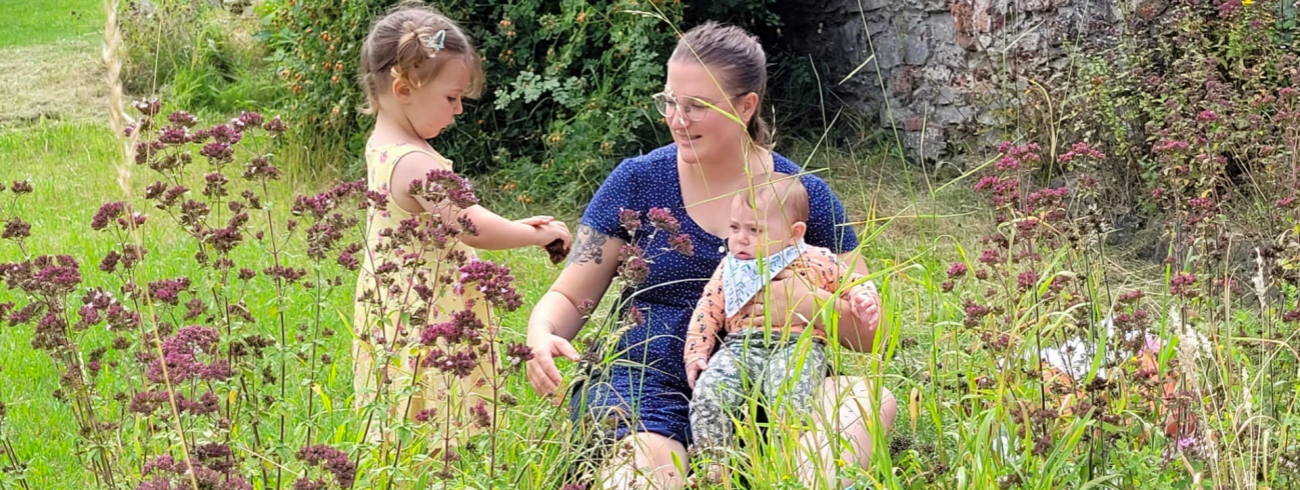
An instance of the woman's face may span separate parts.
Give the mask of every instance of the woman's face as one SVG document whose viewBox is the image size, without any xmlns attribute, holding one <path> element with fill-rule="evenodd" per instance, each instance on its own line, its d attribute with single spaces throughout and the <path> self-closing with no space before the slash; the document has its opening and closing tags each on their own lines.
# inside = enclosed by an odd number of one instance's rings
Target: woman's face
<svg viewBox="0 0 1300 490">
<path fill-rule="evenodd" d="M 670 104 L 665 120 L 679 149 L 679 158 L 684 162 L 690 164 L 717 162 L 727 158 L 740 158 L 747 142 L 747 124 L 757 105 L 757 96 L 753 94 L 727 94 L 722 89 L 726 84 L 721 70 L 711 70 L 698 63 L 670 61 L 667 66 L 667 82 L 664 93 L 676 100 L 680 109 Z M 735 116 L 729 116 L 707 106 L 705 102 Z M 740 123 L 731 118 L 738 116 Z"/>
</svg>

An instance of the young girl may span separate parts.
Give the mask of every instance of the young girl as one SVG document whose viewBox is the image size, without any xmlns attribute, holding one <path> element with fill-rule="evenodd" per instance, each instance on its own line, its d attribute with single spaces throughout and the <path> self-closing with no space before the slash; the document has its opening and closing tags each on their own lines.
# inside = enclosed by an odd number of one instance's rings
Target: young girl
<svg viewBox="0 0 1300 490">
<path fill-rule="evenodd" d="M 489 311 L 481 293 L 473 288 L 453 288 L 447 284 L 459 266 L 476 258 L 475 249 L 497 250 L 557 244 L 566 251 L 572 238 L 565 224 L 543 215 L 511 222 L 476 204 L 462 209 L 412 195 L 412 181 L 425 181 L 433 171 L 452 171 L 452 164 L 425 141 L 437 137 L 462 111 L 462 97 L 477 97 L 484 83 L 481 62 L 469 38 L 452 20 L 426 7 L 403 4 L 375 23 L 361 50 L 360 79 L 368 98 L 368 110 L 377 121 L 366 147 L 368 186 L 372 200 L 368 214 L 366 259 L 358 280 L 355 314 L 357 338 L 353 345 L 355 398 L 358 408 L 371 404 L 380 389 L 391 396 L 383 398 L 391 415 L 420 419 L 452 420 L 454 425 L 469 427 L 467 414 L 493 398 L 487 376 L 496 371 L 490 355 L 480 355 L 468 376 L 454 376 L 419 366 L 429 354 L 418 349 L 424 327 L 457 319 L 453 314 L 471 310 L 478 320 L 487 324 Z M 446 240 L 440 233 L 431 233 L 428 243 L 410 243 L 412 234 L 401 232 L 419 219 L 432 228 L 459 229 L 467 219 L 477 231 Z M 374 440 L 386 431 L 370 416 L 368 437 Z M 386 365 L 381 370 L 372 366 L 376 359 Z"/>
</svg>

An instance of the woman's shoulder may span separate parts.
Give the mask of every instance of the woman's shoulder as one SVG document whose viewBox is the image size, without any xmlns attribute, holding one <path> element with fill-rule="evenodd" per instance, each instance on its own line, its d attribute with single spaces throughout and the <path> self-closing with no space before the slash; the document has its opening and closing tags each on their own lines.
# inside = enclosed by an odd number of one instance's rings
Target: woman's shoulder
<svg viewBox="0 0 1300 490">
<path fill-rule="evenodd" d="M 829 187 L 824 180 L 815 174 L 805 172 L 803 168 L 793 161 L 773 150 L 773 169 L 777 172 L 792 175 L 800 174 L 800 181 L 810 194 L 810 198 L 818 198 L 822 194 L 829 191 Z"/>
<path fill-rule="evenodd" d="M 652 150 L 647 153 L 626 158 L 616 167 L 615 172 L 646 173 L 657 173 L 665 168 L 669 165 L 675 165 L 677 151 L 675 143 Z"/>
<path fill-rule="evenodd" d="M 626 158 L 620 162 L 603 182 L 602 187 L 613 186 L 621 186 L 635 184 L 640 187 L 648 183 L 653 185 L 670 174 L 669 169 L 675 169 L 676 161 L 676 145 L 668 145 L 643 154 Z"/>
</svg>

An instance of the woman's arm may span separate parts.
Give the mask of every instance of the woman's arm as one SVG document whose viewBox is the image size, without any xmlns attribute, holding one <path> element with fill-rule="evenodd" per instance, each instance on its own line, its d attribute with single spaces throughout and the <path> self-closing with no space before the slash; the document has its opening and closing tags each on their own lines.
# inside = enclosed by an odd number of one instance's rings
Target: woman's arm
<svg viewBox="0 0 1300 490">
<path fill-rule="evenodd" d="M 536 393 L 543 396 L 551 395 L 562 381 L 554 360 L 558 355 L 577 361 L 579 355 L 570 343 L 584 324 L 583 313 L 579 307 L 588 301 L 592 310 L 598 305 L 616 274 L 619 250 L 626 242 L 621 239 L 607 236 L 584 224 L 580 226 L 566 266 L 549 290 L 538 302 L 530 315 L 528 327 L 528 344 L 533 350 L 534 358 L 527 363 L 527 376 Z"/>
</svg>

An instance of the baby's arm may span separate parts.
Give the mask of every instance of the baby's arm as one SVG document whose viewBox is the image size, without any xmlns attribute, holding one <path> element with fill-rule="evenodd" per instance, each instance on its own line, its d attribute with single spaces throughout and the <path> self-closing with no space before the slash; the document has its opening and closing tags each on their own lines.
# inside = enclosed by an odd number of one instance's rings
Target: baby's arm
<svg viewBox="0 0 1300 490">
<path fill-rule="evenodd" d="M 852 310 L 859 321 L 873 329 L 877 327 L 880 319 L 880 296 L 873 282 L 857 272 L 850 272 L 847 281 L 842 284 L 858 283 L 844 292 L 842 297 L 852 305 Z M 844 268 L 849 266 L 841 264 Z"/>
<path fill-rule="evenodd" d="M 842 256 L 837 256 L 828 250 L 819 256 L 825 264 L 825 271 L 823 289 L 833 292 L 841 290 L 845 285 L 855 284 L 841 292 L 840 299 L 849 303 L 853 316 L 862 324 L 874 330 L 878 325 L 880 317 L 880 298 L 874 283 L 867 278 L 868 271 L 860 257 L 855 257 L 855 267 L 846 263 Z M 849 313 L 841 310 L 843 315 Z"/>
<path fill-rule="evenodd" d="M 721 266 L 719 266 L 712 279 L 707 283 L 691 317 L 685 341 L 684 357 L 689 385 L 693 388 L 700 373 L 707 368 L 707 361 L 714 347 L 716 338 L 722 329 L 725 318 L 725 302 L 723 298 L 723 283 L 721 277 Z"/>
<path fill-rule="evenodd" d="M 446 202 L 432 202 L 410 194 L 410 182 L 425 180 L 430 171 L 447 169 L 432 156 L 414 151 L 404 156 L 394 169 L 391 179 L 392 200 L 407 211 L 414 211 L 413 204 L 419 206 L 420 210 L 440 216 L 445 220 L 465 218 L 472 223 L 477 233 L 463 235 L 460 240 L 474 248 L 492 250 L 520 248 L 532 245 L 545 246 L 559 239 L 567 251 L 572 238 L 564 223 L 542 216 L 516 221 L 508 220 L 479 205 L 458 209 Z"/>
</svg>

